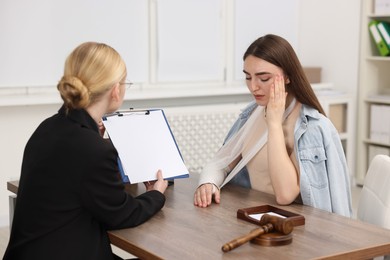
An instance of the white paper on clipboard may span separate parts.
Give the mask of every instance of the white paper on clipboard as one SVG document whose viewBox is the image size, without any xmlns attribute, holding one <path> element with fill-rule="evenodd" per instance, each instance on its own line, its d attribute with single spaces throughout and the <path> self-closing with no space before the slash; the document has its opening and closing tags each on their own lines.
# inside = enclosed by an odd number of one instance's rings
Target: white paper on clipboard
<svg viewBox="0 0 390 260">
<path fill-rule="evenodd" d="M 103 123 L 110 138 L 113 144 L 117 150 L 123 167 L 124 174 L 128 176 L 130 183 L 135 183 L 156 180 L 156 171 L 161 168 L 164 179 L 171 178 L 181 178 L 189 176 L 189 172 L 184 163 L 164 113 L 162 109 L 154 109 L 152 110 L 145 110 L 137 111 L 133 110 L 127 111 L 122 111 L 104 118 Z"/>
</svg>

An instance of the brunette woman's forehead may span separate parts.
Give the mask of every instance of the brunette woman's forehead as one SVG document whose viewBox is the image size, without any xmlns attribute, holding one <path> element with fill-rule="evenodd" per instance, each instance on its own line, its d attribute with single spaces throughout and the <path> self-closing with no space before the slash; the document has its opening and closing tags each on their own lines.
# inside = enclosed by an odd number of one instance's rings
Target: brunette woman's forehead
<svg viewBox="0 0 390 260">
<path fill-rule="evenodd" d="M 276 72 L 283 72 L 282 68 L 279 67 L 269 62 L 251 55 L 250 55 L 245 59 L 244 64 L 243 72 L 246 74 L 261 75 L 268 74 L 272 74 Z"/>
</svg>

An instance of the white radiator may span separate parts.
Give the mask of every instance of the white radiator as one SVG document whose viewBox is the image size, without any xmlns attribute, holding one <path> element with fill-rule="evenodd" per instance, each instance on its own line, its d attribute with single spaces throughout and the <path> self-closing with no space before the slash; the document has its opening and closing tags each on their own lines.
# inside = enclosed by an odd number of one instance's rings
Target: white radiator
<svg viewBox="0 0 390 260">
<path fill-rule="evenodd" d="M 211 105 L 168 108 L 164 109 L 168 121 L 182 155 L 185 163 L 190 172 L 200 172 L 205 164 L 211 159 L 221 146 L 226 135 L 232 125 L 237 118 L 241 111 L 248 103 L 239 103 L 237 104 Z"/>
</svg>

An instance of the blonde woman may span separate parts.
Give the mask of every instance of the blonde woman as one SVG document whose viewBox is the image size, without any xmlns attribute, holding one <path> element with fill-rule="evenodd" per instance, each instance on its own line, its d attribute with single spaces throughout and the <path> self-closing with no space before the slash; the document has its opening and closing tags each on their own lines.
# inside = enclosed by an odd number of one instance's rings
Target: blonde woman
<svg viewBox="0 0 390 260">
<path fill-rule="evenodd" d="M 114 49 L 103 43 L 88 42 L 80 45 L 69 55 L 65 63 L 64 74 L 57 86 L 64 103 L 57 114 L 43 121 L 35 131 L 25 147 L 16 205 L 10 239 L 4 259 L 114 259 L 106 230 L 125 228 L 136 226 L 146 221 L 161 209 L 165 202 L 164 193 L 167 187 L 167 181 L 163 180 L 161 171 L 157 171 L 157 181 L 146 185 L 147 192 L 135 198 L 126 193 L 119 174 L 117 162 L 118 153 L 111 143 L 104 140 L 99 132 L 99 123 L 104 114 L 114 112 L 121 106 L 125 92 L 127 71 L 124 61 Z"/>
</svg>

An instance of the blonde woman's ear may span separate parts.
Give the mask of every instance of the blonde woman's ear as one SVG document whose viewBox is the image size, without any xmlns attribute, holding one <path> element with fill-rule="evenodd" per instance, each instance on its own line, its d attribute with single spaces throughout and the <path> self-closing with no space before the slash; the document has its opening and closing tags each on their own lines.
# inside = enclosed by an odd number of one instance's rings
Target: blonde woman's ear
<svg viewBox="0 0 390 260">
<path fill-rule="evenodd" d="M 119 101 L 120 99 L 120 85 L 121 84 L 118 83 L 114 84 L 114 85 L 111 90 L 111 98 L 115 101 Z"/>
</svg>

